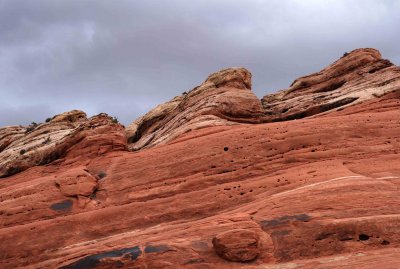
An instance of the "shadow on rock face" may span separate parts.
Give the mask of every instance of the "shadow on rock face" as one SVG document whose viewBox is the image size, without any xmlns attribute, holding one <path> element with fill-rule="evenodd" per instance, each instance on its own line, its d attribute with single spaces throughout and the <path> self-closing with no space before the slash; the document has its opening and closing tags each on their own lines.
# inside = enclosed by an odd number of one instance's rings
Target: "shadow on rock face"
<svg viewBox="0 0 400 269">
<path fill-rule="evenodd" d="M 141 249 L 137 246 L 130 248 L 125 248 L 97 254 L 88 256 L 73 263 L 59 268 L 62 269 L 88 269 L 101 267 L 104 268 L 116 268 L 124 266 L 126 260 L 135 261 L 142 253 Z"/>
</svg>

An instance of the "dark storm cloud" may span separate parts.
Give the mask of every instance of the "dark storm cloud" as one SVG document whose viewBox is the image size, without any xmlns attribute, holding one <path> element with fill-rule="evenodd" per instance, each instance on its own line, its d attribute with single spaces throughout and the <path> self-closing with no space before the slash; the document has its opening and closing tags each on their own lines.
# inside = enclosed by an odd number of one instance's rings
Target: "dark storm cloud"
<svg viewBox="0 0 400 269">
<path fill-rule="evenodd" d="M 396 64 L 400 63 L 399 36 L 400 20 L 400 1 L 337 0 L 281 1 L 207 1 L 110 1 L 0 0 L 0 126 L 11 124 L 26 124 L 32 121 L 43 121 L 49 116 L 75 108 L 85 110 L 89 115 L 104 112 L 117 116 L 123 123 L 127 124 L 156 105 L 198 85 L 211 73 L 225 67 L 244 66 L 253 72 L 253 89 L 258 96 L 287 87 L 296 77 L 317 71 L 338 58 L 345 52 L 360 47 L 375 47 Z"/>
</svg>

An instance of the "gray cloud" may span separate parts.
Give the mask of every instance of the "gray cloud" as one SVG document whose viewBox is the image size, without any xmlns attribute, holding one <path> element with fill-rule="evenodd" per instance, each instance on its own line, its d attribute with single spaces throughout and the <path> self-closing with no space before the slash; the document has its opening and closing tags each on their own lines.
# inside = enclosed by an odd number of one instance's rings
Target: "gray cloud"
<svg viewBox="0 0 400 269">
<path fill-rule="evenodd" d="M 117 116 L 123 123 L 127 124 L 156 105 L 198 85 L 211 73 L 225 67 L 244 66 L 253 72 L 253 91 L 259 96 L 287 87 L 295 78 L 318 70 L 340 57 L 344 52 L 361 47 L 374 47 L 380 50 L 385 57 L 400 65 L 399 37 L 400 19 L 400 0 L 387 1 L 359 0 L 318 0 L 303 1 L 299 0 L 199 1 L 139 1 L 73 0 L 65 1 L 43 0 L 0 0 L 0 126 L 12 124 L 26 124 L 32 121 L 44 121 L 46 117 L 75 108 L 84 110 L 90 115 L 102 112 Z"/>
</svg>

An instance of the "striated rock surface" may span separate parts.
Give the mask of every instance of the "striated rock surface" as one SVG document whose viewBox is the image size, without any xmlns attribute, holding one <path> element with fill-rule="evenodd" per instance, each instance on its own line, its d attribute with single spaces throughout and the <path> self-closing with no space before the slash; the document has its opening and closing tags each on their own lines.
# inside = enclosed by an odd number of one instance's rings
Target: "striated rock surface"
<svg viewBox="0 0 400 269">
<path fill-rule="evenodd" d="M 3 153 L 13 149 L 18 154 L 24 143 L 37 145 L 37 149 L 29 153 L 33 156 L 42 150 L 42 144 L 35 141 L 52 133 L 51 141 L 55 141 L 57 132 L 66 132 L 50 150 L 57 153 L 57 160 L 44 165 L 35 166 L 0 180 L 0 268 L 62 268 L 66 269 L 99 268 L 242 268 L 265 269 L 290 268 L 400 268 L 400 91 L 396 90 L 319 116 L 290 121 L 255 124 L 236 124 L 266 120 L 255 104 L 256 117 L 242 108 L 257 103 L 249 89 L 250 83 L 246 72 L 227 70 L 225 75 L 214 74 L 201 86 L 210 85 L 210 91 L 191 92 L 157 108 L 145 116 L 131 131 L 139 134 L 130 145 L 144 150 L 127 152 L 125 129 L 104 114 L 87 119 L 81 113 L 71 112 L 59 122 L 55 116 L 48 123 L 27 127 L 9 127 L 0 129 L 1 161 L 15 163 L 20 156 L 7 159 Z M 206 115 L 221 110 L 215 120 L 219 123 L 205 128 L 195 128 L 190 132 L 182 132 L 186 123 L 201 122 L 201 115 L 189 110 L 188 102 L 195 106 L 202 102 L 210 104 L 211 96 L 218 100 L 213 107 L 198 106 L 196 111 L 204 109 Z M 226 99 L 228 104 L 243 104 L 237 108 L 224 105 L 223 92 L 236 97 Z M 187 114 L 181 119 L 177 110 Z M 249 99 L 243 98 L 245 92 L 250 93 Z"/>
<path fill-rule="evenodd" d="M 113 123 L 111 118 L 105 114 L 101 114 L 88 119 L 86 118 L 86 114 L 81 111 L 75 110 L 54 116 L 48 123 L 36 124 L 34 123 L 27 127 L 15 126 L 0 128 L 0 177 L 5 177 L 20 172 L 36 165 L 40 165 L 47 164 L 68 155 L 83 159 L 88 159 L 109 151 L 126 149 L 126 138 L 125 131 L 122 125 Z"/>
<path fill-rule="evenodd" d="M 395 66 L 388 60 L 382 59 L 380 52 L 374 49 L 366 48 L 364 49 L 357 49 L 349 53 L 346 53 L 343 57 L 319 72 L 296 79 L 292 84 L 289 89 L 280 91 L 277 93 L 267 95 L 262 98 L 262 102 L 266 115 L 270 121 L 280 121 L 303 118 L 335 109 L 341 109 L 346 106 L 353 105 L 378 97 L 390 92 L 400 90 L 400 67 Z"/>
<path fill-rule="evenodd" d="M 259 100 L 251 91 L 251 75 L 249 71 L 243 68 L 229 68 L 215 73 L 209 76 L 204 83 L 190 91 L 179 96 L 164 104 L 158 106 L 137 120 L 127 127 L 127 133 L 130 150 L 137 150 L 146 147 L 167 143 L 180 135 L 189 131 L 212 126 L 227 125 L 233 125 L 239 123 L 258 123 L 262 122 L 263 116 L 263 109 Z"/>
<path fill-rule="evenodd" d="M 278 268 L 341 268 L 348 266 L 355 268 L 396 268 L 400 266 L 399 252 L 400 246 L 400 198 L 398 194 L 400 185 L 400 95 L 392 93 L 355 106 L 351 106 L 331 115 L 294 121 L 253 125 L 219 126 L 197 130 L 183 135 L 172 143 L 136 152 L 116 151 L 92 158 L 82 168 L 82 162 L 73 162 L 73 155 L 66 155 L 64 161 L 36 167 L 0 180 L 0 268 L 9 268 Z M 87 197 L 66 196 L 54 182 L 84 169 L 97 180 L 97 189 Z M 214 238 L 219 238 L 223 248 L 222 254 L 217 254 Z M 259 238 L 256 251 L 253 239 Z M 240 230 L 246 234 L 228 234 Z M 245 263 L 240 261 L 255 258 Z"/>
</svg>

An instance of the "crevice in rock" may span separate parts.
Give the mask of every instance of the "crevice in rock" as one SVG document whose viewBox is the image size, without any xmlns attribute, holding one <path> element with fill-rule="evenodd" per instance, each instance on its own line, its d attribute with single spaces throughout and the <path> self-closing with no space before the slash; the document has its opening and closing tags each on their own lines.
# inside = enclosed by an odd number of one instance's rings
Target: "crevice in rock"
<svg viewBox="0 0 400 269">
<path fill-rule="evenodd" d="M 318 93 L 329 92 L 336 90 L 342 87 L 346 82 L 344 79 L 343 81 L 335 82 L 324 87 L 318 89 L 314 91 L 314 93 Z"/>
<path fill-rule="evenodd" d="M 304 118 L 328 111 L 351 103 L 357 100 L 360 97 L 347 97 L 328 104 L 323 104 L 319 106 L 315 106 L 303 111 L 292 114 L 282 117 L 273 119 L 272 121 L 275 122 L 286 121 Z"/>
</svg>

